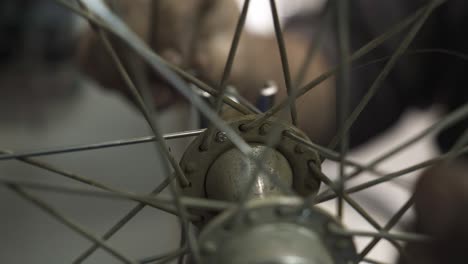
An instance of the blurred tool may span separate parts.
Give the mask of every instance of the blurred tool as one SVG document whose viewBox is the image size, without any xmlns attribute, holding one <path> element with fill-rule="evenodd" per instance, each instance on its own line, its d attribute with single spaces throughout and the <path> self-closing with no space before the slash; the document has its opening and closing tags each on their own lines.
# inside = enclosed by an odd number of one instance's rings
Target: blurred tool
<svg viewBox="0 0 468 264">
<path fill-rule="evenodd" d="M 259 110 L 263 112 L 264 112 L 270 109 L 274 104 L 276 96 L 278 92 L 278 87 L 274 81 L 268 81 L 265 85 L 260 91 L 260 95 L 257 99 L 256 105 Z"/>
</svg>

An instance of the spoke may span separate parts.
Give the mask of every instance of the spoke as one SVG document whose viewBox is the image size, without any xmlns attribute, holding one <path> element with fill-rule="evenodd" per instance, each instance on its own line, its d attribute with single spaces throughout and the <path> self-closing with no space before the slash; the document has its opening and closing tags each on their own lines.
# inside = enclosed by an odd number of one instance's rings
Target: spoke
<svg viewBox="0 0 468 264">
<path fill-rule="evenodd" d="M 180 248 L 186 247 L 186 234 L 185 236 L 184 232 L 180 232 L 180 239 L 179 244 Z M 177 263 L 178 264 L 185 264 L 184 260 L 186 255 L 182 255 L 178 258 Z M 179 229 L 182 230 L 182 228 Z"/>
<path fill-rule="evenodd" d="M 453 146 L 451 147 L 450 152 L 455 153 L 456 153 L 463 149 L 463 147 L 468 147 L 467 145 L 468 141 L 468 127 L 463 133 L 457 140 Z M 453 159 L 457 157 L 453 154 L 452 154 L 447 158 L 446 162 L 449 162 L 453 160 Z"/>
<path fill-rule="evenodd" d="M 81 196 L 101 198 L 118 199 L 122 199 L 127 200 L 127 198 L 117 194 L 111 192 L 107 192 L 95 190 L 58 185 L 55 185 L 42 183 L 26 181 L 20 181 L 8 179 L 0 178 L 0 184 L 5 185 L 14 185 L 19 186 L 22 188 L 30 189 L 47 192 L 66 194 Z"/>
<path fill-rule="evenodd" d="M 348 236 L 359 236 L 368 237 L 381 238 L 389 240 L 399 240 L 405 242 L 428 242 L 432 241 L 432 238 L 426 235 L 406 232 L 396 233 L 381 232 L 375 233 L 377 232 L 372 232 L 356 230 L 347 230 L 333 227 L 329 230 L 339 235 Z"/>
<path fill-rule="evenodd" d="M 372 259 L 366 258 L 364 259 L 360 260 L 366 263 L 375 264 L 388 264 L 386 263 Z M 358 261 L 357 263 L 359 263 Z"/>
<path fill-rule="evenodd" d="M 139 201 L 145 204 L 145 205 L 149 205 L 159 209 L 159 206 L 164 206 L 172 202 L 170 198 L 164 198 L 160 197 L 156 198 L 153 196 L 142 196 L 137 194 L 123 193 L 119 191 L 117 192 L 109 190 L 105 191 L 101 191 L 89 189 L 72 187 L 66 186 L 55 185 L 33 182 L 19 181 L 7 179 L 0 179 L 0 184 L 7 185 L 15 185 L 20 186 L 24 188 L 32 189 L 42 191 L 58 193 L 70 195 L 74 195 L 90 197 L 124 200 L 132 200 Z M 91 186 L 100 188 L 95 185 Z"/>
<path fill-rule="evenodd" d="M 173 260 L 182 256 L 188 253 L 188 249 L 185 247 L 183 247 L 168 253 L 154 256 L 148 257 L 143 259 L 138 262 L 142 264 L 151 263 L 159 263 L 162 261 L 168 261 Z"/>
<path fill-rule="evenodd" d="M 237 209 L 236 213 L 233 218 L 234 220 L 234 224 L 240 224 L 243 216 L 244 216 L 247 209 L 247 203 L 253 191 L 254 186 L 257 181 L 261 171 L 257 165 L 252 172 L 252 176 L 248 181 L 246 189 L 241 195 L 238 202 L 239 205 Z M 267 143 L 268 148 L 261 154 L 260 159 L 261 161 L 271 151 L 270 148 L 274 148 L 280 139 L 281 135 L 281 131 L 279 131 L 276 126 L 270 133 L 269 139 Z M 275 184 L 281 186 L 282 183 L 280 179 L 272 177 L 269 179 L 275 179 Z M 286 195 L 293 195 L 289 191 Z"/>
<path fill-rule="evenodd" d="M 398 171 L 387 175 L 383 177 L 373 180 L 351 188 L 346 193 L 352 193 L 366 189 L 371 187 L 391 180 L 417 170 L 431 166 L 450 157 L 454 157 L 468 152 L 468 147 L 466 147 L 461 150 L 457 152 L 453 151 L 432 159 L 420 163 Z"/>
<path fill-rule="evenodd" d="M 337 13 L 337 20 L 338 32 L 337 36 L 339 49 L 338 50 L 340 60 L 338 61 L 342 67 L 340 67 L 337 81 L 337 105 L 338 121 L 341 141 L 340 144 L 340 154 L 339 177 L 337 184 L 338 191 L 337 208 L 337 214 L 339 219 L 341 220 L 343 216 L 343 193 L 345 186 L 345 165 L 344 161 L 348 152 L 349 142 L 348 130 L 342 129 L 348 116 L 350 85 L 350 66 L 349 53 L 350 55 L 349 46 L 350 46 L 349 39 L 349 1 L 345 0 L 341 0 L 336 3 Z"/>
<path fill-rule="evenodd" d="M 315 150 L 323 157 L 329 160 L 338 162 L 343 162 L 345 165 L 354 167 L 356 170 L 365 171 L 372 173 L 377 176 L 384 176 L 388 174 L 380 171 L 375 168 L 368 165 L 363 165 L 358 163 L 351 160 L 345 159 L 341 161 L 340 154 L 332 150 L 314 143 L 306 140 L 297 135 L 290 131 L 285 131 L 283 134 L 288 137 Z M 330 188 L 325 190 L 317 196 L 320 198 L 327 195 L 333 194 L 333 192 Z M 391 182 L 392 184 L 396 184 L 400 187 L 405 187 L 405 185 L 400 182 Z M 334 194 L 333 197 L 337 197 Z"/>
<path fill-rule="evenodd" d="M 279 19 L 279 17 L 275 0 L 270 0 L 270 7 L 272 15 L 275 33 L 279 50 L 282 67 L 283 71 L 283 75 L 285 82 L 285 86 L 287 91 L 288 97 L 293 97 L 294 94 L 293 89 L 293 84 L 292 84 L 290 71 L 286 48 L 284 38 Z M 297 111 L 296 106 L 294 101 L 292 101 L 289 107 L 290 109 L 292 124 L 297 126 Z"/>
<path fill-rule="evenodd" d="M 432 125 L 399 145 L 383 154 L 379 157 L 369 163 L 368 167 L 373 168 L 380 163 L 384 161 L 410 146 L 417 142 L 424 137 L 432 133 L 436 133 L 442 130 L 455 124 L 468 116 L 468 103 L 465 104 Z M 358 169 L 354 172 L 348 176 L 349 179 L 354 177 L 363 171 Z"/>
<path fill-rule="evenodd" d="M 155 143 L 157 151 L 159 151 L 161 156 L 166 158 L 169 162 L 175 171 L 177 178 L 183 187 L 190 185 L 184 173 L 175 158 L 169 153 L 167 143 L 159 132 L 160 131 L 155 121 L 153 121 L 152 115 L 155 110 L 151 111 L 149 106 L 148 108 L 143 97 L 141 96 L 146 93 L 141 93 L 136 87 L 134 83 L 131 79 L 121 60 L 112 45 L 109 39 L 101 29 L 97 29 L 97 32 L 100 38 L 107 50 L 109 54 L 112 58 L 114 63 L 117 67 L 119 72 L 125 81 L 126 84 L 132 95 L 136 101 L 145 119 L 156 139 Z M 169 175 L 170 172 L 169 167 L 166 171 Z"/>
<path fill-rule="evenodd" d="M 220 83 L 218 87 L 219 95 L 216 99 L 214 106 L 217 113 L 221 115 L 223 103 L 222 99 L 226 94 L 227 87 L 227 82 L 231 74 L 232 68 L 242 33 L 250 4 L 250 0 L 245 0 L 243 6 L 242 10 L 237 23 L 226 63 L 224 69 Z M 200 148 L 203 150 L 208 150 L 211 139 L 214 135 L 215 131 L 213 124 L 210 125 L 207 131 L 204 135 Z"/>
<path fill-rule="evenodd" d="M 260 169 L 258 166 L 253 169 L 252 177 L 249 180 L 246 188 L 243 192 L 238 200 L 238 208 L 233 217 L 234 221 L 233 221 L 236 225 L 240 223 L 242 218 L 245 214 L 247 208 L 246 206 L 252 193 L 255 183 L 260 175 Z M 271 149 L 274 149 L 275 147 L 280 141 L 283 135 L 286 135 L 287 130 L 282 132 L 280 124 L 274 124 L 269 133 L 266 140 L 266 146 L 268 147 L 265 152 L 260 155 L 259 159 L 263 160 Z M 281 187 L 282 190 L 289 190 L 289 188 L 282 187 L 284 185 L 278 177 L 272 176 L 274 177 L 269 177 L 276 185 Z M 294 192 L 286 192 L 286 195 L 294 195 Z"/>
<path fill-rule="evenodd" d="M 45 212 L 52 216 L 73 230 L 87 239 L 97 244 L 102 248 L 107 251 L 112 255 L 119 259 L 124 263 L 128 263 L 130 264 L 137 263 L 125 256 L 121 253 L 107 244 L 107 243 L 91 233 L 62 214 L 56 210 L 40 199 L 26 192 L 17 186 L 13 185 L 9 185 L 9 188 L 23 198 L 28 201 L 40 208 Z"/>
<path fill-rule="evenodd" d="M 182 78 L 196 85 L 196 87 L 210 94 L 215 97 L 219 95 L 218 91 L 210 86 L 177 66 L 166 61 L 156 54 L 153 53 L 154 56 L 158 58 L 158 62 L 159 61 L 168 67 Z M 116 30 L 111 27 L 106 23 L 100 19 L 81 9 L 73 5 L 69 1 L 63 0 L 53 0 L 57 3 L 81 16 L 97 25 L 102 29 L 113 33 L 119 35 Z M 256 110 L 249 110 L 249 107 L 240 104 L 236 102 L 227 96 L 223 96 L 223 101 L 234 109 L 244 114 L 249 114 L 254 112 Z"/>
<path fill-rule="evenodd" d="M 274 115 L 279 111 L 288 106 L 296 99 L 300 97 L 319 85 L 320 84 L 331 77 L 336 74 L 340 67 L 339 65 L 324 73 L 319 76 L 315 79 L 304 86 L 300 89 L 294 91 L 294 96 L 289 96 L 288 98 L 284 99 L 277 105 L 258 117 L 257 119 L 246 125 L 246 129 L 251 128 L 259 124 Z M 373 50 L 382 44 L 387 40 L 396 35 L 402 31 L 414 22 L 426 9 L 427 5 L 419 9 L 414 13 L 394 26 L 389 30 L 385 33 L 374 39 L 367 44 L 362 47 L 351 55 L 350 59 L 350 63 L 359 59 Z"/>
<path fill-rule="evenodd" d="M 221 113 L 222 103 L 221 98 L 226 94 L 227 82 L 231 74 L 232 68 L 240 40 L 245 23 L 248 11 L 250 4 L 250 0 L 244 0 L 243 7 L 237 23 L 228 56 L 224 69 L 221 80 L 219 84 L 218 89 L 220 96 L 216 99 L 215 108 L 217 113 Z"/>
<path fill-rule="evenodd" d="M 434 158 L 428 160 L 406 168 L 389 174 L 374 180 L 369 181 L 365 183 L 352 187 L 344 191 L 348 194 L 350 194 L 364 190 L 383 183 L 387 182 L 404 175 L 436 164 L 449 158 L 456 157 L 468 152 L 468 147 L 465 147 L 459 151 L 448 152 L 438 157 Z M 317 202 L 319 203 L 327 201 L 336 198 L 336 194 L 328 194 L 317 198 Z"/>
<path fill-rule="evenodd" d="M 213 124 L 220 130 L 226 133 L 227 136 L 236 148 L 245 156 L 252 159 L 259 168 L 271 178 L 273 178 L 272 173 L 265 170 L 265 167 L 261 161 L 252 156 L 252 150 L 249 145 L 212 110 L 210 108 L 202 99 L 195 95 L 193 91 L 187 87 L 186 83 L 181 80 L 178 75 L 174 74 L 167 66 L 163 60 L 158 56 L 139 38 L 116 16 L 111 11 L 103 15 L 99 10 L 93 10 L 93 12 L 100 16 L 100 22 L 105 25 L 104 29 L 113 34 L 122 41 L 137 54 L 143 59 L 170 84 L 180 93 L 193 105 Z M 90 15 L 84 17 L 95 19 L 94 16 L 88 16 Z"/>
<path fill-rule="evenodd" d="M 166 175 L 170 175 L 171 171 L 170 166 L 174 169 L 177 178 L 181 186 L 184 187 L 189 185 L 189 183 L 179 164 L 169 151 L 169 148 L 161 133 L 157 123 L 150 117 L 155 114 L 155 109 L 147 107 L 144 96 L 148 94 L 147 93 L 139 91 L 130 77 L 117 53 L 116 52 L 106 34 L 101 28 L 95 28 L 101 40 L 112 59 L 120 74 L 123 78 L 129 90 L 133 96 L 150 128 L 157 140 L 155 146 L 158 153 L 159 160 L 162 160 L 162 168 Z M 180 195 L 174 181 L 173 181 L 168 178 L 169 186 L 174 199 L 174 203 L 178 213 L 179 218 L 183 226 L 183 230 L 188 236 L 188 243 L 194 258 L 194 263 L 200 263 L 200 259 L 198 243 L 192 233 L 188 231 L 189 227 L 188 214 L 185 209 L 180 200 Z M 86 5 L 80 0 L 78 0 L 82 8 L 87 9 Z M 90 22 L 93 27 L 94 25 L 91 20 Z"/>
<path fill-rule="evenodd" d="M 145 199 L 141 199 L 139 196 L 132 193 L 114 188 L 100 182 L 79 175 L 75 173 L 70 172 L 54 166 L 50 164 L 30 158 L 19 158 L 18 160 L 36 167 L 52 172 L 78 182 L 88 185 L 120 195 L 125 197 L 129 200 L 133 200 L 138 202 L 142 202 L 153 207 L 164 211 L 177 216 L 177 212 L 170 207 L 164 205 L 153 203 Z M 3 153 L 8 151 L 2 150 Z M 193 219 L 197 219 L 196 217 Z"/>
<path fill-rule="evenodd" d="M 20 181 L 0 178 L 0 184 L 7 185 L 16 185 L 22 187 L 42 191 L 52 192 L 73 195 L 101 198 L 125 200 L 134 200 L 159 209 L 158 206 L 165 206 L 171 204 L 173 199 L 169 197 L 160 196 L 156 197 L 152 194 L 147 195 L 131 194 L 124 194 L 126 193 L 108 191 L 106 192 L 88 189 L 65 186 L 53 185 L 41 183 Z M 234 206 L 234 203 L 203 198 L 186 197 L 182 197 L 181 201 L 186 207 L 211 211 L 222 211 Z M 198 218 L 194 218 L 194 220 L 198 220 Z"/>
<path fill-rule="evenodd" d="M 382 83 L 384 82 L 400 58 L 405 52 L 429 17 L 436 8 L 445 1 L 439 0 L 433 0 L 425 9 L 423 13 L 419 19 L 418 19 L 404 38 L 399 46 L 378 76 L 372 84 L 368 91 L 359 103 L 351 114 L 347 119 L 343 127 L 344 131 L 348 132 L 352 126 L 369 102 L 380 88 Z M 334 148 L 341 139 L 341 136 L 343 132 L 339 132 L 339 135 L 332 140 L 330 144 L 331 148 Z"/>
<path fill-rule="evenodd" d="M 19 153 L 1 155 L 0 160 L 8 160 L 28 157 L 32 157 L 43 156 L 84 151 L 100 149 L 123 146 L 151 142 L 156 141 L 155 136 L 149 136 L 145 137 L 116 140 L 98 143 L 83 145 L 58 148 L 46 150 L 34 151 Z M 195 130 L 172 133 L 163 136 L 163 138 L 167 140 L 171 139 L 175 139 L 196 136 L 202 133 L 205 129 L 198 129 L 200 130 Z"/>
<path fill-rule="evenodd" d="M 370 224 L 377 230 L 380 232 L 382 228 L 365 210 L 346 193 L 342 193 L 342 196 L 345 201 L 357 212 Z M 316 167 L 316 165 L 311 162 L 309 164 L 310 169 L 317 175 L 318 175 L 323 182 L 329 186 L 338 195 L 339 191 L 336 186 L 324 173 L 320 171 L 320 169 Z M 401 245 L 393 239 L 389 237 L 389 241 L 399 252 L 403 252 Z"/>
<path fill-rule="evenodd" d="M 416 49 L 412 50 L 408 50 L 403 54 L 406 56 L 411 56 L 425 54 L 439 54 L 446 55 L 452 57 L 457 58 L 461 60 L 468 61 L 468 54 L 467 54 L 453 50 L 447 49 Z M 392 56 L 387 56 L 372 60 L 358 65 L 354 67 L 354 69 L 358 69 L 362 68 L 389 60 Z"/>
<path fill-rule="evenodd" d="M 404 142 L 398 145 L 394 148 L 386 152 L 374 160 L 370 162 L 367 166 L 363 166 L 360 168 L 356 166 L 356 170 L 346 177 L 347 181 L 357 176 L 364 171 L 369 171 L 373 172 L 377 165 L 417 142 L 421 139 L 429 134 L 438 132 L 457 123 L 458 122 L 468 116 L 468 103 L 467 103 L 451 113 L 446 116 L 429 127 L 420 132 Z M 329 197 L 325 200 L 329 200 L 330 197 L 335 197 L 330 190 L 322 195 L 319 200 L 323 201 L 324 196 Z M 457 153 L 455 150 L 450 153 Z M 428 166 L 433 164 L 431 162 Z M 326 155 L 322 154 L 323 155 L 328 158 Z"/>
<path fill-rule="evenodd" d="M 141 202 L 140 202 L 125 215 L 115 223 L 112 227 L 107 230 L 101 238 L 103 241 L 107 241 L 109 239 L 121 229 L 127 223 L 132 219 L 140 212 L 143 210 L 146 204 Z M 98 249 L 98 245 L 94 244 L 77 257 L 72 263 L 76 264 L 81 263 Z M 164 183 L 156 187 L 149 195 L 155 195 L 160 193 L 169 183 L 169 179 L 165 178 Z"/>
<path fill-rule="evenodd" d="M 329 160 L 338 162 L 342 162 L 346 165 L 351 166 L 357 169 L 361 170 L 365 170 L 370 172 L 378 176 L 382 176 L 386 175 L 386 174 L 374 168 L 364 165 L 358 163 L 351 160 L 345 159 L 341 161 L 340 154 L 332 150 L 312 142 L 304 139 L 290 131 L 284 131 L 284 135 L 294 140 L 299 143 L 303 144 L 315 150 L 322 156 Z"/>
<path fill-rule="evenodd" d="M 169 69 L 162 59 L 158 56 L 139 38 L 116 16 L 109 11 L 106 16 L 101 16 L 100 19 L 105 19 L 106 29 L 124 42 L 140 56 L 157 72 L 162 76 L 179 92 L 190 102 L 195 106 L 214 124 L 221 130 L 225 132 L 235 146 L 244 154 L 248 156 L 250 153 L 250 148 L 241 137 L 236 134 L 229 126 L 225 124 L 221 118 L 214 112 L 210 108 L 202 99 L 195 95 L 193 91 L 188 87 L 185 82 L 181 79 Z M 99 15 L 99 10 L 92 10 Z"/>
<path fill-rule="evenodd" d="M 320 50 L 324 40 L 327 27 L 325 25 L 329 18 L 330 13 L 329 11 L 331 3 L 327 2 L 326 6 L 320 15 L 321 16 L 320 21 L 321 21 L 318 27 L 318 31 L 316 34 L 316 38 L 312 41 L 310 43 L 308 48 L 303 62 L 299 70 L 294 82 L 294 87 L 299 87 L 303 82 L 307 72 L 313 60 Z"/>
<path fill-rule="evenodd" d="M 384 233 L 385 232 L 389 232 L 400 220 L 406 212 L 410 209 L 414 202 L 414 196 L 411 196 L 408 200 L 392 217 L 383 228 Z M 357 263 L 358 263 L 365 258 L 370 251 L 374 248 L 381 239 L 380 237 L 375 237 L 371 242 L 367 244 L 367 246 L 363 249 L 359 255 L 359 257 Z"/>
</svg>

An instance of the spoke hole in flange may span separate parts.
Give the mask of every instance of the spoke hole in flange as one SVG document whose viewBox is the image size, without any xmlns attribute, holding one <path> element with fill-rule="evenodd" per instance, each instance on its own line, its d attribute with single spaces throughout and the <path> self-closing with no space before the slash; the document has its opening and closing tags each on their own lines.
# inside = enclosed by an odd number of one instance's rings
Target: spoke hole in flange
<svg viewBox="0 0 468 264">
<path fill-rule="evenodd" d="M 248 127 L 247 124 L 240 124 L 238 127 L 239 131 L 244 132 L 246 132 L 250 129 L 252 129 Z"/>
<path fill-rule="evenodd" d="M 180 185 L 183 189 L 192 187 L 192 182 L 188 181 L 186 185 L 180 184 Z"/>
<path fill-rule="evenodd" d="M 201 152 L 206 152 L 208 149 L 208 147 L 203 145 L 202 143 L 200 146 L 199 144 L 198 150 Z"/>
</svg>

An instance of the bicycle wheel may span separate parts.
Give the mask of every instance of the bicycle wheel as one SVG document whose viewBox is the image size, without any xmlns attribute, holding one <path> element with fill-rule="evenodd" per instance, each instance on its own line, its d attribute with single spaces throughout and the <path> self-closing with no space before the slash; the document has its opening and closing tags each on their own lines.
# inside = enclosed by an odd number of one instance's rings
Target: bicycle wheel
<svg viewBox="0 0 468 264">
<path fill-rule="evenodd" d="M 0 180 L 6 187 L 37 206 L 92 243 L 90 247 L 74 259 L 74 263 L 82 263 L 100 247 L 123 263 L 167 263 L 186 256 L 190 263 L 342 263 L 373 262 L 365 257 L 380 240 L 384 239 L 401 252 L 403 248 L 402 242 L 424 242 L 431 238 L 421 234 L 388 232 L 409 209 L 413 201 L 412 196 L 383 226 L 349 195 L 466 152 L 466 148 L 457 148 L 436 158 L 384 175 L 375 168 L 378 164 L 430 133 L 451 125 L 467 115 L 467 106 L 462 107 L 424 131 L 365 165 L 347 159 L 349 129 L 368 103 L 392 68 L 405 51 L 428 17 L 443 2 L 432 1 L 353 54 L 349 53 L 346 19 L 347 6 L 342 0 L 331 6 L 337 11 L 341 63 L 300 88 L 293 84 L 285 45 L 274 0 L 269 1 L 273 18 L 285 84 L 288 96 L 263 114 L 240 98 L 236 100 L 226 95 L 227 85 L 250 1 L 246 0 L 240 15 L 219 86 L 215 89 L 176 66 L 165 61 L 156 54 L 114 15 L 81 2 L 77 5 L 66 1 L 56 1 L 88 19 L 108 51 L 152 133 L 150 137 L 119 140 L 110 142 L 20 153 L 5 151 L 0 160 L 15 159 L 101 190 L 50 185 L 6 179 Z M 135 144 L 152 141 L 156 147 L 156 156 L 164 180 L 147 195 L 136 194 L 123 187 L 114 187 L 95 179 L 60 169 L 34 157 Z M 209 123 L 207 130 L 185 131 L 162 136 L 159 123 L 155 119 L 155 110 L 148 106 L 150 100 L 144 87 L 137 87 L 122 63 L 120 56 L 115 50 L 109 34 L 123 42 L 208 119 Z M 152 207 L 176 216 L 181 223 L 182 245 L 169 252 L 135 260 L 106 242 L 145 207 Z M 76 195 L 80 197 L 95 196 L 132 201 L 132 209 L 101 237 L 79 225 L 30 191 L 30 188 Z M 339 132 L 328 148 L 313 143 L 296 127 L 299 114 L 294 101 L 321 83 L 338 73 L 338 93 L 342 95 L 338 100 L 337 111 L 340 121 Z M 348 81 L 351 63 L 403 30 L 408 30 L 402 42 L 355 110 L 348 112 Z M 345 227 L 340 224 L 345 203 L 365 219 L 376 231 L 366 231 Z M 189 145 L 180 162 L 173 156 L 166 139 L 197 136 Z M 340 162 L 339 178 L 334 182 L 321 171 L 321 164 L 325 159 Z M 346 189 L 346 181 L 364 171 L 370 171 L 380 177 Z M 332 216 L 317 208 L 316 204 L 335 198 L 337 199 L 336 216 Z M 215 97 L 212 108 L 189 87 L 188 82 Z M 352 239 L 356 236 L 372 237 L 372 241 L 358 253 Z M 221 115 L 224 104 L 241 113 L 234 118 L 224 120 Z M 273 116 L 285 108 L 290 114 L 290 123 Z M 167 188 L 171 197 L 158 195 Z M 320 184 L 329 186 L 319 193 Z M 350 174 L 344 170 L 348 167 L 355 168 Z M 340 152 L 332 150 L 339 145 Z M 195 229 L 202 233 L 197 237 Z"/>
</svg>

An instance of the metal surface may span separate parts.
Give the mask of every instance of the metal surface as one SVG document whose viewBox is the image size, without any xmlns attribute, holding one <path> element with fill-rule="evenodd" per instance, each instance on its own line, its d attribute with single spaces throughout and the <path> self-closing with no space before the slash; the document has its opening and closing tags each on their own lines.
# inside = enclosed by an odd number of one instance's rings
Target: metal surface
<svg viewBox="0 0 468 264">
<path fill-rule="evenodd" d="M 296 198 L 277 197 L 261 200 L 254 200 L 248 204 L 248 212 L 237 225 L 231 224 L 237 210 L 228 211 L 212 221 L 202 232 L 200 236 L 203 263 L 212 264 L 216 263 L 231 264 L 242 264 L 246 263 L 259 264 L 271 263 L 284 264 L 342 264 L 353 263 L 356 259 L 356 250 L 351 238 L 336 235 L 329 230 L 329 226 L 341 226 L 334 218 L 322 211 L 303 204 L 303 200 Z"/>
<path fill-rule="evenodd" d="M 236 149 L 230 149 L 219 156 L 213 163 L 207 173 L 205 186 L 207 195 L 210 198 L 218 200 L 238 201 L 242 194 L 247 190 L 249 182 L 254 176 L 256 166 L 254 162 L 244 159 L 242 154 Z M 280 179 L 288 186 L 292 186 L 293 178 L 293 172 L 286 158 L 281 153 L 274 149 L 255 143 L 252 147 L 254 157 L 258 158 L 263 157 L 262 161 L 269 172 L 277 174 Z M 276 186 L 265 173 L 260 173 L 255 182 L 251 198 L 264 198 L 271 195 L 278 195 L 282 193 L 281 189 Z"/>
<path fill-rule="evenodd" d="M 197 139 L 188 153 L 183 166 L 185 172 L 190 175 L 191 185 L 184 185 L 188 193 L 193 193 L 197 196 L 228 200 L 236 200 L 237 195 L 245 186 L 245 181 L 252 172 L 252 162 L 239 163 L 242 159 L 240 153 L 249 156 L 251 150 L 270 155 L 257 155 L 267 164 L 266 169 L 279 176 L 300 195 L 316 194 L 320 182 L 317 176 L 322 172 L 311 173 L 307 167 L 311 162 L 318 171 L 320 161 L 314 151 L 285 137 L 274 149 L 265 147 L 271 128 L 276 126 L 275 121 L 268 120 L 268 116 L 283 107 L 294 107 L 295 99 L 332 75 L 343 66 L 339 66 L 321 76 L 296 92 L 290 90 L 291 85 L 285 48 L 274 1 L 271 0 L 275 25 L 289 98 L 251 124 L 253 119 L 245 118 L 228 126 L 201 100 L 194 96 L 182 81 L 168 70 L 169 68 L 214 94 L 219 94 L 205 84 L 163 61 L 141 42 L 111 13 L 106 15 L 89 13 L 79 9 L 92 20 L 96 18 L 95 26 L 101 27 L 98 31 L 101 35 L 122 75 L 138 99 L 138 93 L 121 64 L 117 55 L 101 30 L 111 31 L 126 42 L 190 101 L 209 117 L 213 124 L 224 132 L 212 130 L 213 134 L 204 135 L 214 148 L 200 149 L 200 140 Z M 233 228 L 230 221 L 233 211 L 216 218 L 214 222 L 205 228 L 202 238 L 205 263 L 345 263 L 354 262 L 355 250 L 349 238 L 338 237 L 326 227 L 338 226 L 337 222 L 324 213 L 303 205 L 301 200 L 290 198 L 280 198 L 270 195 L 276 193 L 274 186 L 266 177 L 259 177 L 254 191 L 257 196 L 266 198 L 247 205 L 245 209 L 246 214 L 237 213 L 241 222 Z M 435 0 L 420 17 L 404 39 L 400 47 L 394 54 L 359 105 L 353 117 L 344 126 L 348 129 L 373 95 L 396 61 L 403 53 L 429 14 L 433 5 L 445 1 Z M 91 178 L 85 178 L 42 162 L 23 158 L 19 160 L 83 183 L 101 188 L 140 203 L 122 219 L 128 221 L 134 217 L 147 201 L 130 192 L 109 187 Z M 63 222 L 86 238 L 94 241 L 96 246 L 106 247 L 106 245 L 69 221 L 42 201 L 15 188 L 17 193 Z M 188 225 L 185 213 L 184 202 L 172 184 L 174 202 L 183 223 L 182 233 L 187 237 L 189 249 L 198 263 L 198 247 L 192 233 L 188 231 Z M 163 150 L 158 161 L 170 160 L 181 181 L 185 180 L 183 173 L 176 163 L 158 130 L 144 107 L 144 103 L 140 103 L 147 120 Z M 332 188 L 337 191 L 339 197 L 343 197 L 375 227 L 380 230 L 378 223 L 374 220 L 340 188 Z M 362 56 L 379 43 L 378 38 L 350 57 L 350 61 Z M 353 232 L 348 231 L 341 234 L 349 235 L 356 234 L 390 238 L 385 232 L 373 233 Z M 249 113 L 248 109 L 229 100 L 221 94 L 224 100 L 243 113 Z M 303 135 L 291 126 L 284 124 L 278 124 L 281 129 Z M 173 182 L 168 178 L 152 193 L 157 193 Z M 120 221 L 110 229 L 115 231 L 122 226 Z M 332 182 L 323 174 L 324 182 L 334 186 Z M 165 174 L 169 173 L 167 164 L 162 162 Z M 234 55 L 230 56 L 227 65 L 232 65 Z M 102 240 L 108 239 L 111 235 L 106 233 Z M 341 162 L 344 163 L 344 155 L 340 155 Z M 111 145 L 123 145 L 121 141 Z M 238 147 L 240 151 L 234 150 L 234 144 Z M 250 121 L 247 132 L 246 121 Z M 396 177 L 394 174 L 384 180 Z M 240 202 L 238 207 L 245 207 Z M 197 206 L 203 205 L 198 201 Z"/>
<path fill-rule="evenodd" d="M 222 190 L 227 192 L 226 188 L 233 188 L 228 191 L 231 196 L 223 197 L 231 201 L 242 184 L 231 185 L 226 182 L 242 182 L 248 178 L 247 172 L 255 168 L 250 160 L 247 167 L 241 169 L 241 152 L 235 151 L 232 142 L 220 131 L 215 131 L 209 150 L 199 149 L 203 139 L 203 134 L 196 138 L 187 149 L 182 158 L 180 164 L 191 184 L 182 189 L 184 195 L 195 197 L 220 198 L 217 193 Z M 311 161 L 320 166 L 320 161 L 317 152 L 287 137 L 283 137 L 274 150 L 267 158 L 267 168 L 279 176 L 301 196 L 312 195 L 316 194 L 320 185 L 320 180 L 308 169 L 308 162 Z M 244 130 L 240 128 L 257 117 L 252 115 L 242 117 L 236 121 L 230 123 L 229 126 L 239 134 L 251 147 L 255 147 L 258 154 L 267 149 L 266 147 L 271 128 L 277 126 L 283 131 L 289 131 L 306 138 L 300 131 L 286 123 L 271 119 L 264 122 L 254 129 Z M 288 178 L 292 175 L 292 181 Z M 260 178 L 264 180 L 265 176 Z"/>
</svg>

